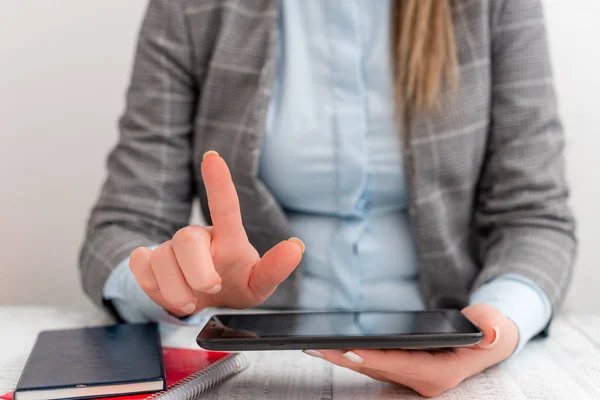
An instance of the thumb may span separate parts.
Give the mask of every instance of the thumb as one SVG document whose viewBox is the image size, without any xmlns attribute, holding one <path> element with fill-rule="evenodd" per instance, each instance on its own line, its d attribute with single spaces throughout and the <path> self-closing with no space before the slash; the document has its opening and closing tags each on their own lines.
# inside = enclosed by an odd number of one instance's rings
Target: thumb
<svg viewBox="0 0 600 400">
<path fill-rule="evenodd" d="M 283 281 L 291 274 L 301 261 L 304 250 L 304 244 L 300 239 L 292 238 L 276 245 L 266 253 L 254 268 L 249 278 L 249 286 L 252 292 L 263 301 L 272 294 L 279 284 Z"/>
<path fill-rule="evenodd" d="M 497 344 L 502 334 L 501 330 L 502 322 L 505 318 L 498 310 L 491 306 L 486 304 L 477 304 L 466 307 L 461 312 L 482 331 L 484 336 L 481 342 L 476 345 L 477 347 L 484 348 L 491 348 Z"/>
</svg>

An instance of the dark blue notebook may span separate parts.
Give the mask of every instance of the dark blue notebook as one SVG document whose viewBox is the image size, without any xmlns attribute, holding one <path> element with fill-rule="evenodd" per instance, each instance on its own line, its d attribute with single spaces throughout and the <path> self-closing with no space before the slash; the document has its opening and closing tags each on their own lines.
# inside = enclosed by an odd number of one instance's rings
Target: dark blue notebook
<svg viewBox="0 0 600 400">
<path fill-rule="evenodd" d="M 74 398 L 96 398 L 109 396 L 157 391 L 165 389 L 165 375 L 159 334 L 157 324 L 135 324 L 103 327 L 41 332 L 26 364 L 15 392 L 15 400 L 57 399 Z"/>
</svg>

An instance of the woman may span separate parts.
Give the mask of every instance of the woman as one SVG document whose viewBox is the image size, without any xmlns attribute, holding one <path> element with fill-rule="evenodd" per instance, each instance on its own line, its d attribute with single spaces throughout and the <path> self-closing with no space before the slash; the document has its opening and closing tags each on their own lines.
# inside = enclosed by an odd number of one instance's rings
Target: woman
<svg viewBox="0 0 600 400">
<path fill-rule="evenodd" d="M 364 350 L 311 352 L 311 354 L 379 379 L 405 385 L 427 396 L 434 396 L 506 358 L 539 333 L 545 331 L 568 286 L 575 249 L 574 224 L 568 208 L 562 161 L 563 137 L 556 107 L 541 4 L 534 0 L 471 1 L 427 0 L 278 1 L 274 0 L 152 0 L 143 24 L 119 142 L 108 160 L 109 174 L 91 218 L 81 257 L 82 280 L 88 295 L 129 321 L 184 319 L 192 324 L 207 307 L 270 307 L 404 309 L 459 308 L 485 332 L 483 344 L 446 353 Z M 198 196 L 209 227 L 187 226 L 194 197 Z"/>
</svg>

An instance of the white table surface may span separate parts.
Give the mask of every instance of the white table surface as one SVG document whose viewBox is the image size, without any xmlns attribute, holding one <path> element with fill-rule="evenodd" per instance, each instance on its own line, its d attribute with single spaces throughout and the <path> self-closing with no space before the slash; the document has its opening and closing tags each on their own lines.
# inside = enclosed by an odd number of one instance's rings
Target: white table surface
<svg viewBox="0 0 600 400">
<path fill-rule="evenodd" d="M 600 314 L 574 314 L 562 315 L 556 319 L 549 339 L 533 341 L 518 355 L 508 361 L 464 382 L 456 388 L 442 395 L 440 399 L 480 400 L 493 399 L 600 399 Z M 377 382 L 348 370 L 334 366 L 296 351 L 246 352 L 251 364 L 246 371 L 205 395 L 205 399 L 248 399 L 252 398 L 271 399 L 393 399 L 418 398 L 413 392 L 386 384 Z M 82 310 L 48 307 L 0 307 L 0 394 L 13 389 L 39 331 L 44 330 L 107 324 L 111 321 L 97 309 Z M 199 328 L 189 327 L 182 330 L 163 329 L 162 334 L 163 345 L 195 348 L 194 338 Z"/>
</svg>

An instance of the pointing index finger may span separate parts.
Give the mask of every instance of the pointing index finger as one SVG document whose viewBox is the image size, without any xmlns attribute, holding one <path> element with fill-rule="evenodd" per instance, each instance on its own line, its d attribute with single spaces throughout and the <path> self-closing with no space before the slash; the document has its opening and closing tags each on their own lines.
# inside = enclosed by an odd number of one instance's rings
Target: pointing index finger
<svg viewBox="0 0 600 400">
<path fill-rule="evenodd" d="M 215 151 L 206 151 L 203 157 L 201 168 L 203 180 L 206 188 L 209 208 L 214 228 L 214 233 L 216 237 L 221 236 L 226 236 L 234 238 L 245 237 L 242 221 L 238 195 L 233 182 L 230 171 L 223 158 Z"/>
</svg>

